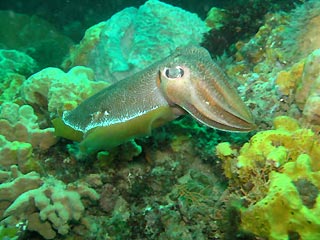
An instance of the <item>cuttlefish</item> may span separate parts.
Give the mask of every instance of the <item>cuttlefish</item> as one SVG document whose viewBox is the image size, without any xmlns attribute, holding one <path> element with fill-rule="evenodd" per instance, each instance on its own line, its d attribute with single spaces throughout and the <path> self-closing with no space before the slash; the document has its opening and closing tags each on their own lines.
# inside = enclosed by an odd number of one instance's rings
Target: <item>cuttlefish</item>
<svg viewBox="0 0 320 240">
<path fill-rule="evenodd" d="M 112 148 L 136 137 L 150 135 L 153 128 L 158 127 L 184 114 L 188 113 L 200 122 L 210 127 L 228 131 L 236 131 L 243 132 L 253 130 L 255 126 L 252 115 L 236 91 L 229 83 L 225 74 L 211 58 L 208 52 L 204 48 L 196 46 L 188 46 L 176 50 L 172 55 L 152 65 L 146 69 L 132 76 L 107 87 L 84 101 L 74 110 L 64 112 L 61 118 L 53 120 L 57 135 L 71 140 L 80 141 L 80 149 L 87 153 L 91 153 Z"/>
</svg>

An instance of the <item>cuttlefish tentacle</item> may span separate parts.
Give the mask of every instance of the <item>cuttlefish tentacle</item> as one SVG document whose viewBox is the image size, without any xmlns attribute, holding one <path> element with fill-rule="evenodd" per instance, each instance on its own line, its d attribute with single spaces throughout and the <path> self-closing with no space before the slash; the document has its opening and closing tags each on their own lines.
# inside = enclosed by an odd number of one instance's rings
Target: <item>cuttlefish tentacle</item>
<svg viewBox="0 0 320 240">
<path fill-rule="evenodd" d="M 64 112 L 62 118 L 53 120 L 57 135 L 74 140 L 81 141 L 80 145 L 83 151 L 90 153 L 114 147 L 134 137 L 152 134 L 151 130 L 187 112 L 199 121 L 211 127 L 232 131 L 249 131 L 256 127 L 251 114 L 233 87 L 229 84 L 225 75 L 212 60 L 208 52 L 200 47 L 191 46 L 177 50 L 172 55 L 127 79 L 118 82 L 102 90 L 82 103 L 74 110 Z"/>
</svg>

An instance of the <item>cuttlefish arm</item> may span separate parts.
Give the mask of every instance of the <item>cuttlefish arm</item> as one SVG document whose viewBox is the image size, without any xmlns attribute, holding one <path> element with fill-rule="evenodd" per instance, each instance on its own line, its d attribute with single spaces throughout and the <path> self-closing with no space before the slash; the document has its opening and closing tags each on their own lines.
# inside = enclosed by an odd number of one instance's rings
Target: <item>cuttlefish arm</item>
<svg viewBox="0 0 320 240">
<path fill-rule="evenodd" d="M 228 82 L 228 78 L 216 64 L 212 61 L 208 52 L 204 48 L 194 47 L 188 51 L 176 62 L 168 66 L 161 70 L 160 82 L 160 87 L 163 93 L 166 97 L 170 105 L 178 105 L 192 115 L 196 119 L 207 126 L 228 131 L 249 131 L 255 128 L 254 120 L 251 113 L 245 105 L 236 91 Z"/>
<path fill-rule="evenodd" d="M 81 141 L 80 148 L 85 152 L 90 153 L 115 147 L 128 140 L 139 136 L 150 135 L 152 129 L 160 126 L 187 112 L 199 121 L 211 127 L 229 131 L 249 131 L 255 128 L 254 122 L 251 114 L 235 90 L 231 87 L 223 73 L 212 60 L 208 52 L 200 47 L 191 46 L 183 49 L 179 49 L 170 56 L 129 78 L 120 81 L 102 90 L 86 100 L 73 110 L 64 112 L 62 118 L 53 120 L 57 135 L 73 140 Z"/>
</svg>

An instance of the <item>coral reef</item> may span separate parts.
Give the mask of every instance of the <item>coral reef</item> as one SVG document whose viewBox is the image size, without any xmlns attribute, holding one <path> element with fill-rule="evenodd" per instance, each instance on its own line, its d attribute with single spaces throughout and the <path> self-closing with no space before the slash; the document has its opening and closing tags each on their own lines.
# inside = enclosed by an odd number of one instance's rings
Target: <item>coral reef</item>
<svg viewBox="0 0 320 240">
<path fill-rule="evenodd" d="M 317 33 L 313 31 L 314 25 L 313 19 L 320 14 L 320 8 L 317 1 L 311 1 L 300 6 L 296 10 L 289 14 L 281 12 L 266 15 L 265 24 L 259 28 L 259 31 L 247 42 L 238 41 L 235 45 L 236 52 L 233 56 L 234 60 L 231 64 L 226 60 L 222 60 L 221 65 L 227 65 L 227 72 L 230 77 L 238 82 L 243 83 L 239 89 L 248 101 L 246 102 L 253 110 L 254 114 L 257 118 L 258 125 L 263 129 L 272 125 L 273 118 L 284 113 L 291 117 L 298 118 L 303 117 L 306 123 L 316 124 L 318 120 L 315 113 L 317 108 L 317 94 L 313 94 L 304 111 L 304 103 L 307 101 L 301 97 L 301 91 L 306 92 L 303 94 L 309 94 L 307 88 L 314 87 L 311 82 L 315 81 L 319 69 L 317 63 L 317 56 L 316 46 L 314 45 L 309 49 L 299 47 L 300 41 L 292 41 L 292 35 L 304 37 L 306 35 L 314 40 L 318 37 Z M 297 12 L 301 13 L 302 10 L 305 14 L 301 14 L 300 18 L 305 18 L 311 21 L 305 21 L 306 27 L 302 28 L 299 24 L 295 24 Z M 263 111 L 263 109 L 271 109 L 268 111 Z M 288 34 L 289 30 L 293 34 Z M 294 49 L 299 49 L 299 51 L 294 51 Z M 309 41 L 306 39 L 301 42 Z"/>
<path fill-rule="evenodd" d="M 289 57 L 298 57 L 302 58 L 307 56 L 315 50 L 320 48 L 320 28 L 319 24 L 320 20 L 320 2 L 316 0 L 306 1 L 303 5 L 297 7 L 290 15 L 289 24 L 282 33 L 282 37 L 284 38 L 284 43 L 286 55 Z"/>
<path fill-rule="evenodd" d="M 74 66 L 88 66 L 89 64 L 89 59 L 88 59 L 91 53 L 99 42 L 100 40 L 100 35 L 103 30 L 106 26 L 108 22 L 101 22 L 92 26 L 86 30 L 84 36 L 80 42 L 80 43 L 71 47 L 70 52 L 68 56 L 64 61 L 62 65 L 65 70 Z"/>
<path fill-rule="evenodd" d="M 29 16 L 25 14 L 21 14 L 10 11 L 0 11 L 0 18 L 2 23 L 0 27 L 0 46 L 5 49 L 15 49 L 26 53 L 36 60 L 38 65 L 42 68 L 48 66 L 58 66 L 68 51 L 68 48 L 72 45 L 72 41 L 69 38 L 62 35 L 48 22 L 36 16 Z"/>
<path fill-rule="evenodd" d="M 280 71 L 277 76 L 276 81 L 277 86 L 279 87 L 279 91 L 284 95 L 288 96 L 294 94 L 297 88 L 297 85 L 300 80 L 301 82 L 301 79 L 305 63 L 305 62 L 306 61 L 302 60 L 297 63 L 296 63 L 289 69 Z"/>
<path fill-rule="evenodd" d="M 206 239 L 207 236 L 214 237 L 219 237 L 220 233 L 216 222 L 211 220 L 215 219 L 216 210 L 215 206 L 224 188 L 220 181 L 194 153 L 190 145 L 183 148 L 182 152 L 172 153 L 165 150 L 158 150 L 150 153 L 155 165 L 154 167 L 144 164 L 132 163 L 116 171 L 109 169 L 106 173 L 106 183 L 102 190 L 100 201 L 101 209 L 106 212 L 106 216 L 100 218 L 100 225 L 105 226 L 105 232 L 110 236 L 118 236 L 122 238 L 132 238 L 139 239 L 143 238 L 152 239 L 177 239 L 182 236 L 186 239 Z M 94 236 L 100 236 L 101 230 Z M 131 226 L 141 230 L 135 231 Z M 184 159 L 185 156 L 190 158 Z"/>
<path fill-rule="evenodd" d="M 298 0 L 286 1 L 275 1 L 277 0 L 263 1 L 258 0 L 250 1 L 237 0 L 235 1 L 219 1 L 214 3 L 214 7 L 210 9 L 207 13 L 206 21 L 208 25 L 213 27 L 207 35 L 203 44 L 214 55 L 220 56 L 226 52 L 234 52 L 235 50 L 233 46 L 236 43 L 245 39 L 252 39 L 252 35 L 256 34 L 258 30 L 265 22 L 265 17 L 271 13 L 286 12 L 301 4 L 302 2 Z M 251 51 L 258 51 L 258 49 L 251 49 Z"/>
<path fill-rule="evenodd" d="M 41 129 L 38 122 L 38 117 L 36 116 L 32 107 L 28 105 L 18 106 L 20 105 L 10 102 L 4 102 L 0 108 L 0 153 L 1 151 L 0 163 L 2 168 L 7 168 L 14 164 L 18 165 L 21 171 L 28 172 L 35 168 L 39 169 L 39 166 L 32 157 L 32 153 L 34 149 L 41 151 L 47 150 L 57 142 L 57 139 L 54 134 L 54 129 L 49 127 L 50 128 Z"/>
<path fill-rule="evenodd" d="M 231 56 L 218 59 L 257 119 L 258 132 L 245 134 L 222 132 L 207 128 L 189 117 L 181 118 L 153 131 L 152 137 L 136 139 L 107 152 L 100 152 L 95 156 L 79 156 L 77 145 L 68 140 L 55 138 L 50 120 L 61 115 L 63 111 L 73 109 L 84 100 L 109 84 L 142 69 L 167 55 L 179 45 L 191 43 L 199 44 L 208 29 L 205 22 L 189 12 L 155 0 L 151 0 L 138 8 L 132 7 L 124 9 L 106 21 L 100 22 L 104 15 L 96 16 L 100 23 L 89 28 L 79 45 L 73 46 L 67 59 L 62 64 L 64 71 L 58 68 L 71 42 L 48 24 L 37 17 L 30 17 L 12 12 L 1 12 L 0 45 L 7 50 L 0 50 L 0 217 L 0 237 L 14 239 L 233 239 L 294 239 L 311 240 L 320 238 L 319 207 L 320 151 L 318 110 L 319 106 L 319 33 L 319 1 L 309 0 L 290 13 L 271 11 L 285 5 L 289 8 L 297 1 L 286 1 L 269 6 L 271 1 L 251 1 L 238 9 L 219 6 L 218 15 L 212 15 L 217 9 L 212 10 L 207 22 L 212 28 L 204 45 L 211 49 L 225 50 L 232 42 L 236 43 L 225 52 Z M 241 10 L 252 3 L 252 8 L 242 15 Z M 236 42 L 239 36 L 246 36 L 245 40 Z M 93 16 L 89 10 L 84 16 Z M 206 11 L 213 7 L 206 4 Z M 73 27 L 69 24 L 64 31 Z M 74 21 L 74 28 L 80 27 Z"/>
<path fill-rule="evenodd" d="M 31 144 L 33 148 L 38 148 L 42 150 L 46 150 L 56 143 L 57 139 L 54 135 L 54 129 L 52 128 L 40 129 L 38 121 L 38 117 L 36 116 L 32 107 L 28 105 L 24 105 L 20 106 L 18 104 L 6 102 L 1 105 L 0 110 L 0 134 L 10 141 L 26 142 Z"/>
<path fill-rule="evenodd" d="M 229 18 L 228 13 L 226 10 L 217 8 L 216 7 L 212 7 L 209 11 L 205 20 L 206 24 L 212 29 L 218 30 L 220 29 L 228 22 Z"/>
<path fill-rule="evenodd" d="M 303 115 L 306 122 L 310 124 L 320 125 L 320 119 L 318 113 L 320 109 L 320 49 L 313 51 L 306 59 L 304 70 L 301 79 L 301 81 L 297 82 L 297 88 L 295 98 L 298 105 L 303 111 Z"/>
<path fill-rule="evenodd" d="M 5 211 L 16 199 L 19 196 L 25 192 L 35 189 L 41 186 L 42 182 L 38 173 L 34 172 L 26 173 L 28 174 L 23 174 L 19 171 L 17 166 L 13 165 L 8 171 L 1 171 L 1 184 L 0 188 L 1 210 L 0 214 L 2 218 Z"/>
<path fill-rule="evenodd" d="M 289 162 L 283 165 L 283 172 L 271 172 L 269 178 L 270 184 L 267 196 L 246 209 L 242 209 L 241 214 L 241 226 L 245 231 L 249 231 L 258 235 L 272 240 L 285 239 L 295 235 L 304 240 L 314 240 L 320 238 L 320 222 L 318 217 L 320 209 L 318 201 L 319 197 L 319 181 L 320 173 L 319 169 L 315 170 L 312 169 L 312 164 L 315 160 L 308 155 L 301 153 L 294 162 Z"/>
<path fill-rule="evenodd" d="M 10 50 L 0 49 L 0 80 L 1 78 L 0 87 L 0 103 L 7 101 L 13 101 L 19 97 L 20 91 L 20 87 L 24 81 L 26 77 L 32 74 L 38 68 L 35 60 L 26 54 L 22 52 L 15 50 Z"/>
<path fill-rule="evenodd" d="M 138 9 L 133 7 L 127 8 L 113 15 L 108 21 L 100 23 L 88 29 L 84 38 L 79 45 L 72 49 L 69 57 L 63 62 L 63 68 L 68 69 L 79 64 L 84 65 L 93 69 L 97 80 L 113 82 L 140 71 L 155 62 L 164 58 L 174 51 L 177 47 L 189 44 L 199 44 L 202 39 L 203 33 L 209 30 L 205 23 L 196 15 L 179 8 L 154 0 L 149 0 Z M 183 19 L 183 21 L 177 21 L 177 19 Z"/>
<path fill-rule="evenodd" d="M 19 166 L 22 170 L 22 171 L 26 170 L 26 166 L 29 160 L 31 160 L 32 151 L 33 149 L 31 144 L 29 143 L 15 141 L 11 142 L 7 140 L 4 136 L 0 135 L 0 146 L 1 150 L 0 163 L 2 168 L 6 168 L 12 166 L 10 165 L 15 164 Z"/>
<path fill-rule="evenodd" d="M 236 52 L 233 56 L 233 59 L 227 59 L 221 58 L 220 65 L 226 66 L 226 71 L 230 78 L 240 85 L 238 89 L 248 105 L 252 110 L 253 114 L 256 118 L 256 122 L 259 129 L 264 129 L 272 126 L 272 122 L 274 117 L 286 111 L 291 116 L 298 117 L 302 114 L 298 110 L 292 99 L 288 97 L 284 97 L 279 93 L 274 80 L 279 72 L 285 69 L 286 55 L 282 53 L 279 44 L 279 32 L 281 32 L 287 19 L 287 15 L 283 13 L 274 13 L 276 14 L 267 15 L 265 24 L 261 26 L 258 32 L 247 42 L 238 41 L 235 45 Z"/>
<path fill-rule="evenodd" d="M 319 150 L 318 126 L 311 126 L 319 124 L 318 115 L 318 108 L 319 51 L 316 44 L 300 46 L 309 41 L 316 41 L 318 36 L 314 21 L 320 13 L 317 1 L 309 1 L 290 14 L 278 13 L 266 15 L 266 22 L 249 42 L 239 42 L 235 45 L 236 51 L 233 62 L 228 64 L 228 74 L 234 79 L 244 84 L 238 88 L 248 100 L 247 103 L 253 108 L 260 129 L 264 129 L 274 123 L 275 129 L 259 132 L 238 150 L 239 145 L 227 143 L 219 143 L 216 148 L 216 153 L 222 161 L 222 165 L 225 175 L 229 180 L 229 194 L 235 194 L 235 198 L 241 199 L 242 206 L 236 208 L 240 213 L 239 225 L 242 231 L 253 233 L 259 237 L 274 239 L 300 238 L 305 239 L 318 239 L 319 223 L 315 216 L 319 213 L 319 208 L 317 204 L 319 185 L 316 180 L 319 173 L 319 166 L 318 162 Z M 301 21 L 297 24 L 297 19 L 304 19 L 305 27 L 301 27 Z M 284 117 L 275 117 L 284 114 L 288 115 Z"/>
<path fill-rule="evenodd" d="M 277 76 L 276 83 L 279 88 L 280 93 L 292 97 L 299 108 L 302 112 L 302 119 L 305 124 L 320 125 L 320 121 L 319 117 L 317 113 L 320 108 L 319 91 L 320 77 L 320 51 L 318 48 L 305 58 L 304 58 L 287 70 L 281 71 Z"/>
<path fill-rule="evenodd" d="M 34 59 L 29 56 L 23 52 L 22 52 L 15 50 L 10 50 L 0 49 L 0 64 L 1 72 L 12 72 L 20 74 L 26 76 L 24 75 L 29 75 L 35 71 L 37 69 L 37 65 Z"/>
<path fill-rule="evenodd" d="M 84 216 L 85 207 L 83 201 L 86 199 L 91 202 L 96 202 L 99 198 L 99 194 L 87 184 L 83 182 L 73 183 L 67 185 L 60 181 L 52 177 L 41 178 L 39 174 L 32 172 L 26 175 L 22 175 L 18 173 L 16 177 L 13 181 L 5 183 L 1 185 L 1 192 L 0 196 L 7 196 L 0 201 L 10 203 L 9 206 L 2 205 L 4 210 L 1 215 L 6 218 L 6 223 L 11 225 L 24 220 L 28 222 L 27 226 L 28 230 L 37 232 L 46 239 L 54 239 L 58 233 L 65 236 L 70 230 L 70 224 L 80 223 L 84 223 L 82 219 Z"/>
<path fill-rule="evenodd" d="M 10 73 L 3 73 L 5 74 L 0 73 L 0 77 L 2 81 L 0 83 L 0 105 L 4 102 L 13 102 L 17 101 L 20 97 L 20 88 L 22 84 L 25 80 L 26 78 L 20 74 L 14 73 L 8 72 Z"/>
<path fill-rule="evenodd" d="M 319 207 L 315 200 L 319 198 L 319 192 L 320 186 L 318 180 L 320 172 L 320 166 L 317 160 L 320 153 L 320 142 L 318 136 L 310 129 L 301 128 L 296 120 L 283 116 L 275 118 L 274 123 L 275 129 L 259 132 L 254 136 L 238 151 L 232 148 L 230 144 L 224 143 L 217 144 L 216 153 L 223 162 L 225 174 L 230 180 L 230 184 L 237 189 L 238 193 L 242 198 L 244 202 L 241 210 L 241 228 L 245 231 L 249 231 L 261 237 L 266 237 L 269 239 L 280 239 L 289 238 L 289 235 L 294 233 L 299 235 L 303 239 L 317 239 L 320 228 L 320 223 L 316 217 L 319 211 Z"/>
<path fill-rule="evenodd" d="M 64 110 L 70 110 L 76 107 L 82 101 L 103 88 L 107 86 L 107 82 L 94 82 L 94 75 L 91 69 L 86 67 L 78 66 L 71 69 L 66 73 L 59 69 L 50 67 L 44 69 L 39 72 L 32 75 L 24 82 L 21 88 L 22 92 L 22 97 L 29 103 L 37 106 L 49 112 L 52 118 L 55 116 L 60 116 Z"/>
</svg>

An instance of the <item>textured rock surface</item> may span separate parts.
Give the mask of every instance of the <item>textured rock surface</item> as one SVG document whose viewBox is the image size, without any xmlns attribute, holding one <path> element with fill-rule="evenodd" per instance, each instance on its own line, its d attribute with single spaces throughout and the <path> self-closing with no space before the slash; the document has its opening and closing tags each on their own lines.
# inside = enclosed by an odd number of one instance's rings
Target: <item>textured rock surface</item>
<svg viewBox="0 0 320 240">
<path fill-rule="evenodd" d="M 0 19 L 1 23 L 0 30 L 0 47 L 6 49 L 15 49 L 26 53 L 36 60 L 40 67 L 53 66 L 58 66 L 67 52 L 69 47 L 72 45 L 72 41 L 68 38 L 62 35 L 48 22 L 36 16 L 30 16 L 23 14 L 15 13 L 11 11 L 0 11 Z"/>
<path fill-rule="evenodd" d="M 28 78 L 24 83 L 22 87 L 22 97 L 28 102 L 36 105 L 49 111 L 50 115 L 60 114 L 65 110 L 70 110 L 74 108 L 85 99 L 107 86 L 107 82 L 94 82 L 94 75 L 91 69 L 86 67 L 79 66 L 71 69 L 66 73 L 57 68 L 46 68 Z"/>
<path fill-rule="evenodd" d="M 141 70 L 153 63 L 167 56 L 178 47 L 190 44 L 198 44 L 202 41 L 203 34 L 209 30 L 205 23 L 196 15 L 179 8 L 154 0 L 149 0 L 138 9 L 131 7 L 125 9 L 117 13 L 107 21 L 96 25 L 87 30 L 84 38 L 79 45 L 73 48 L 68 59 L 64 62 L 63 66 L 66 70 L 78 64 L 87 66 L 93 69 L 97 80 L 105 80 L 111 82 L 115 81 Z"/>
</svg>

